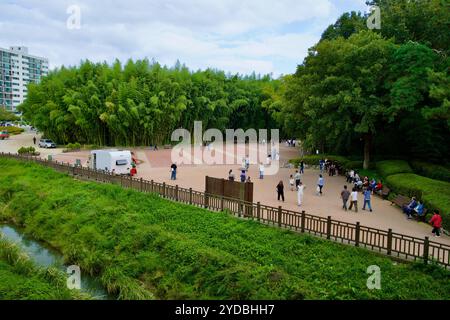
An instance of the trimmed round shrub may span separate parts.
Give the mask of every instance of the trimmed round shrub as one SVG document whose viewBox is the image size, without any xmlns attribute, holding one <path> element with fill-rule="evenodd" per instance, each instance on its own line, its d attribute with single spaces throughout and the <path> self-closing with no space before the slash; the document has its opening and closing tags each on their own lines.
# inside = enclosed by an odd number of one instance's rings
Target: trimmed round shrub
<svg viewBox="0 0 450 320">
<path fill-rule="evenodd" d="M 359 169 L 363 168 L 363 161 L 348 161 L 346 164 L 346 169 Z"/>
<path fill-rule="evenodd" d="M 418 161 L 411 161 L 410 164 L 415 173 L 433 179 L 442 180 L 440 181 L 450 182 L 450 169 L 447 168 L 443 166 L 424 162 Z"/>
<path fill-rule="evenodd" d="M 379 173 L 385 178 L 389 176 L 394 174 L 405 173 L 412 173 L 413 171 L 411 167 L 409 166 L 408 162 L 401 160 L 387 160 L 385 161 L 381 161 L 376 163 L 376 168 Z"/>
<path fill-rule="evenodd" d="M 443 219 L 443 225 L 446 230 L 450 230 L 450 183 L 431 179 L 417 175 L 417 174 L 408 173 L 406 174 L 397 174 L 388 176 L 386 180 L 387 184 L 395 193 L 407 196 L 416 196 L 421 201 L 422 201 L 429 212 L 436 209 L 440 211 Z"/>
</svg>

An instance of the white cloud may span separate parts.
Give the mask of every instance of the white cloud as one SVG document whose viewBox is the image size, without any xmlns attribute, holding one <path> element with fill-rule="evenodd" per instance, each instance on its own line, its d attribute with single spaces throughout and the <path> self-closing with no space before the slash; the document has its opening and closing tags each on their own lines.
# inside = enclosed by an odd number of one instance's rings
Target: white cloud
<svg viewBox="0 0 450 320">
<path fill-rule="evenodd" d="M 193 69 L 213 67 L 232 72 L 247 73 L 251 72 L 276 74 L 294 72 L 297 64 L 303 60 L 308 48 L 318 40 L 323 29 L 341 14 L 331 0 L 224 0 L 220 1 L 202 0 L 150 0 L 99 0 L 95 1 L 81 0 L 17 0 L 13 1 L 3 0 L 0 4 L 0 46 L 27 45 L 31 53 L 48 57 L 52 67 L 68 64 L 76 64 L 83 59 L 112 62 L 116 57 L 122 60 L 149 57 L 170 65 L 178 59 Z M 65 9 L 74 4 L 81 6 L 81 30 L 68 30 L 66 26 L 67 14 Z M 283 61 L 282 66 L 275 61 Z"/>
</svg>

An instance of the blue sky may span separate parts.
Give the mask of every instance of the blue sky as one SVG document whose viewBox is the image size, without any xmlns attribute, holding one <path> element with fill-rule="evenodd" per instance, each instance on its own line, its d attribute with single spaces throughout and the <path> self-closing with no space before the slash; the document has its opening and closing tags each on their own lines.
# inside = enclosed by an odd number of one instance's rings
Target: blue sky
<svg viewBox="0 0 450 320">
<path fill-rule="evenodd" d="M 276 76 L 295 72 L 296 66 L 303 61 L 308 49 L 318 41 L 324 29 L 346 11 L 367 11 L 365 0 L 281 0 L 275 1 L 255 0 L 97 0 L 1 0 L 0 5 L 0 47 L 5 48 L 17 45 L 28 46 L 31 54 L 48 57 L 52 68 L 64 65 L 76 65 L 83 59 L 112 62 L 116 58 L 121 60 L 149 58 L 170 66 L 178 59 L 192 69 L 218 68 L 232 73 L 247 74 L 253 72 L 264 74 L 271 73 Z M 80 9 L 80 29 L 68 27 L 67 22 L 73 12 L 66 12 L 73 5 Z"/>
</svg>

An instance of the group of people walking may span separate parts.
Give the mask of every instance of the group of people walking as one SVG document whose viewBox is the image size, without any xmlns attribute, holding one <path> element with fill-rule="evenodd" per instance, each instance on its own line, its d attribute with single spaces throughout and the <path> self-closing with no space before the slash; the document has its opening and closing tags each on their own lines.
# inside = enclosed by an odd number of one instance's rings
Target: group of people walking
<svg viewBox="0 0 450 320">
<path fill-rule="evenodd" d="M 351 192 L 348 189 L 347 185 L 344 185 L 344 189 L 341 192 L 341 198 L 343 202 L 343 206 L 342 208 L 346 211 L 351 210 L 354 208 L 356 213 L 357 211 L 358 213 L 358 190 L 354 186 Z M 363 191 L 363 210 L 366 210 L 366 206 L 370 211 L 371 212 L 373 212 L 371 204 L 371 196 L 372 192 L 368 189 L 367 189 Z M 350 199 L 350 204 L 347 208 L 347 203 L 349 202 Z"/>
</svg>

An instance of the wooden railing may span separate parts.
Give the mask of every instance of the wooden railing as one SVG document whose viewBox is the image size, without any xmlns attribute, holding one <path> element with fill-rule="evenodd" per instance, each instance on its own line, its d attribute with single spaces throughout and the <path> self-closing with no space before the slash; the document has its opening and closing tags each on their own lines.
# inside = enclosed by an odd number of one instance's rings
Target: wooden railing
<svg viewBox="0 0 450 320">
<path fill-rule="evenodd" d="M 36 162 L 72 176 L 101 182 L 119 185 L 124 188 L 128 188 L 147 193 L 155 193 L 167 199 L 208 209 L 212 211 L 226 211 L 236 216 L 257 221 L 262 223 L 292 230 L 298 232 L 311 234 L 334 241 L 361 247 L 406 260 L 420 260 L 426 263 L 433 262 L 450 269 L 450 246 L 432 241 L 427 236 L 423 239 L 396 233 L 390 229 L 387 231 L 369 227 L 361 226 L 359 222 L 355 224 L 334 220 L 330 216 L 326 218 L 305 213 L 305 211 L 297 212 L 277 207 L 268 206 L 260 203 L 253 203 L 231 198 L 223 197 L 189 189 L 157 182 L 123 176 L 113 175 L 109 173 L 55 161 L 50 161 L 32 156 L 21 156 L 17 154 L 5 153 L 1 152 L 0 157 Z"/>
</svg>

